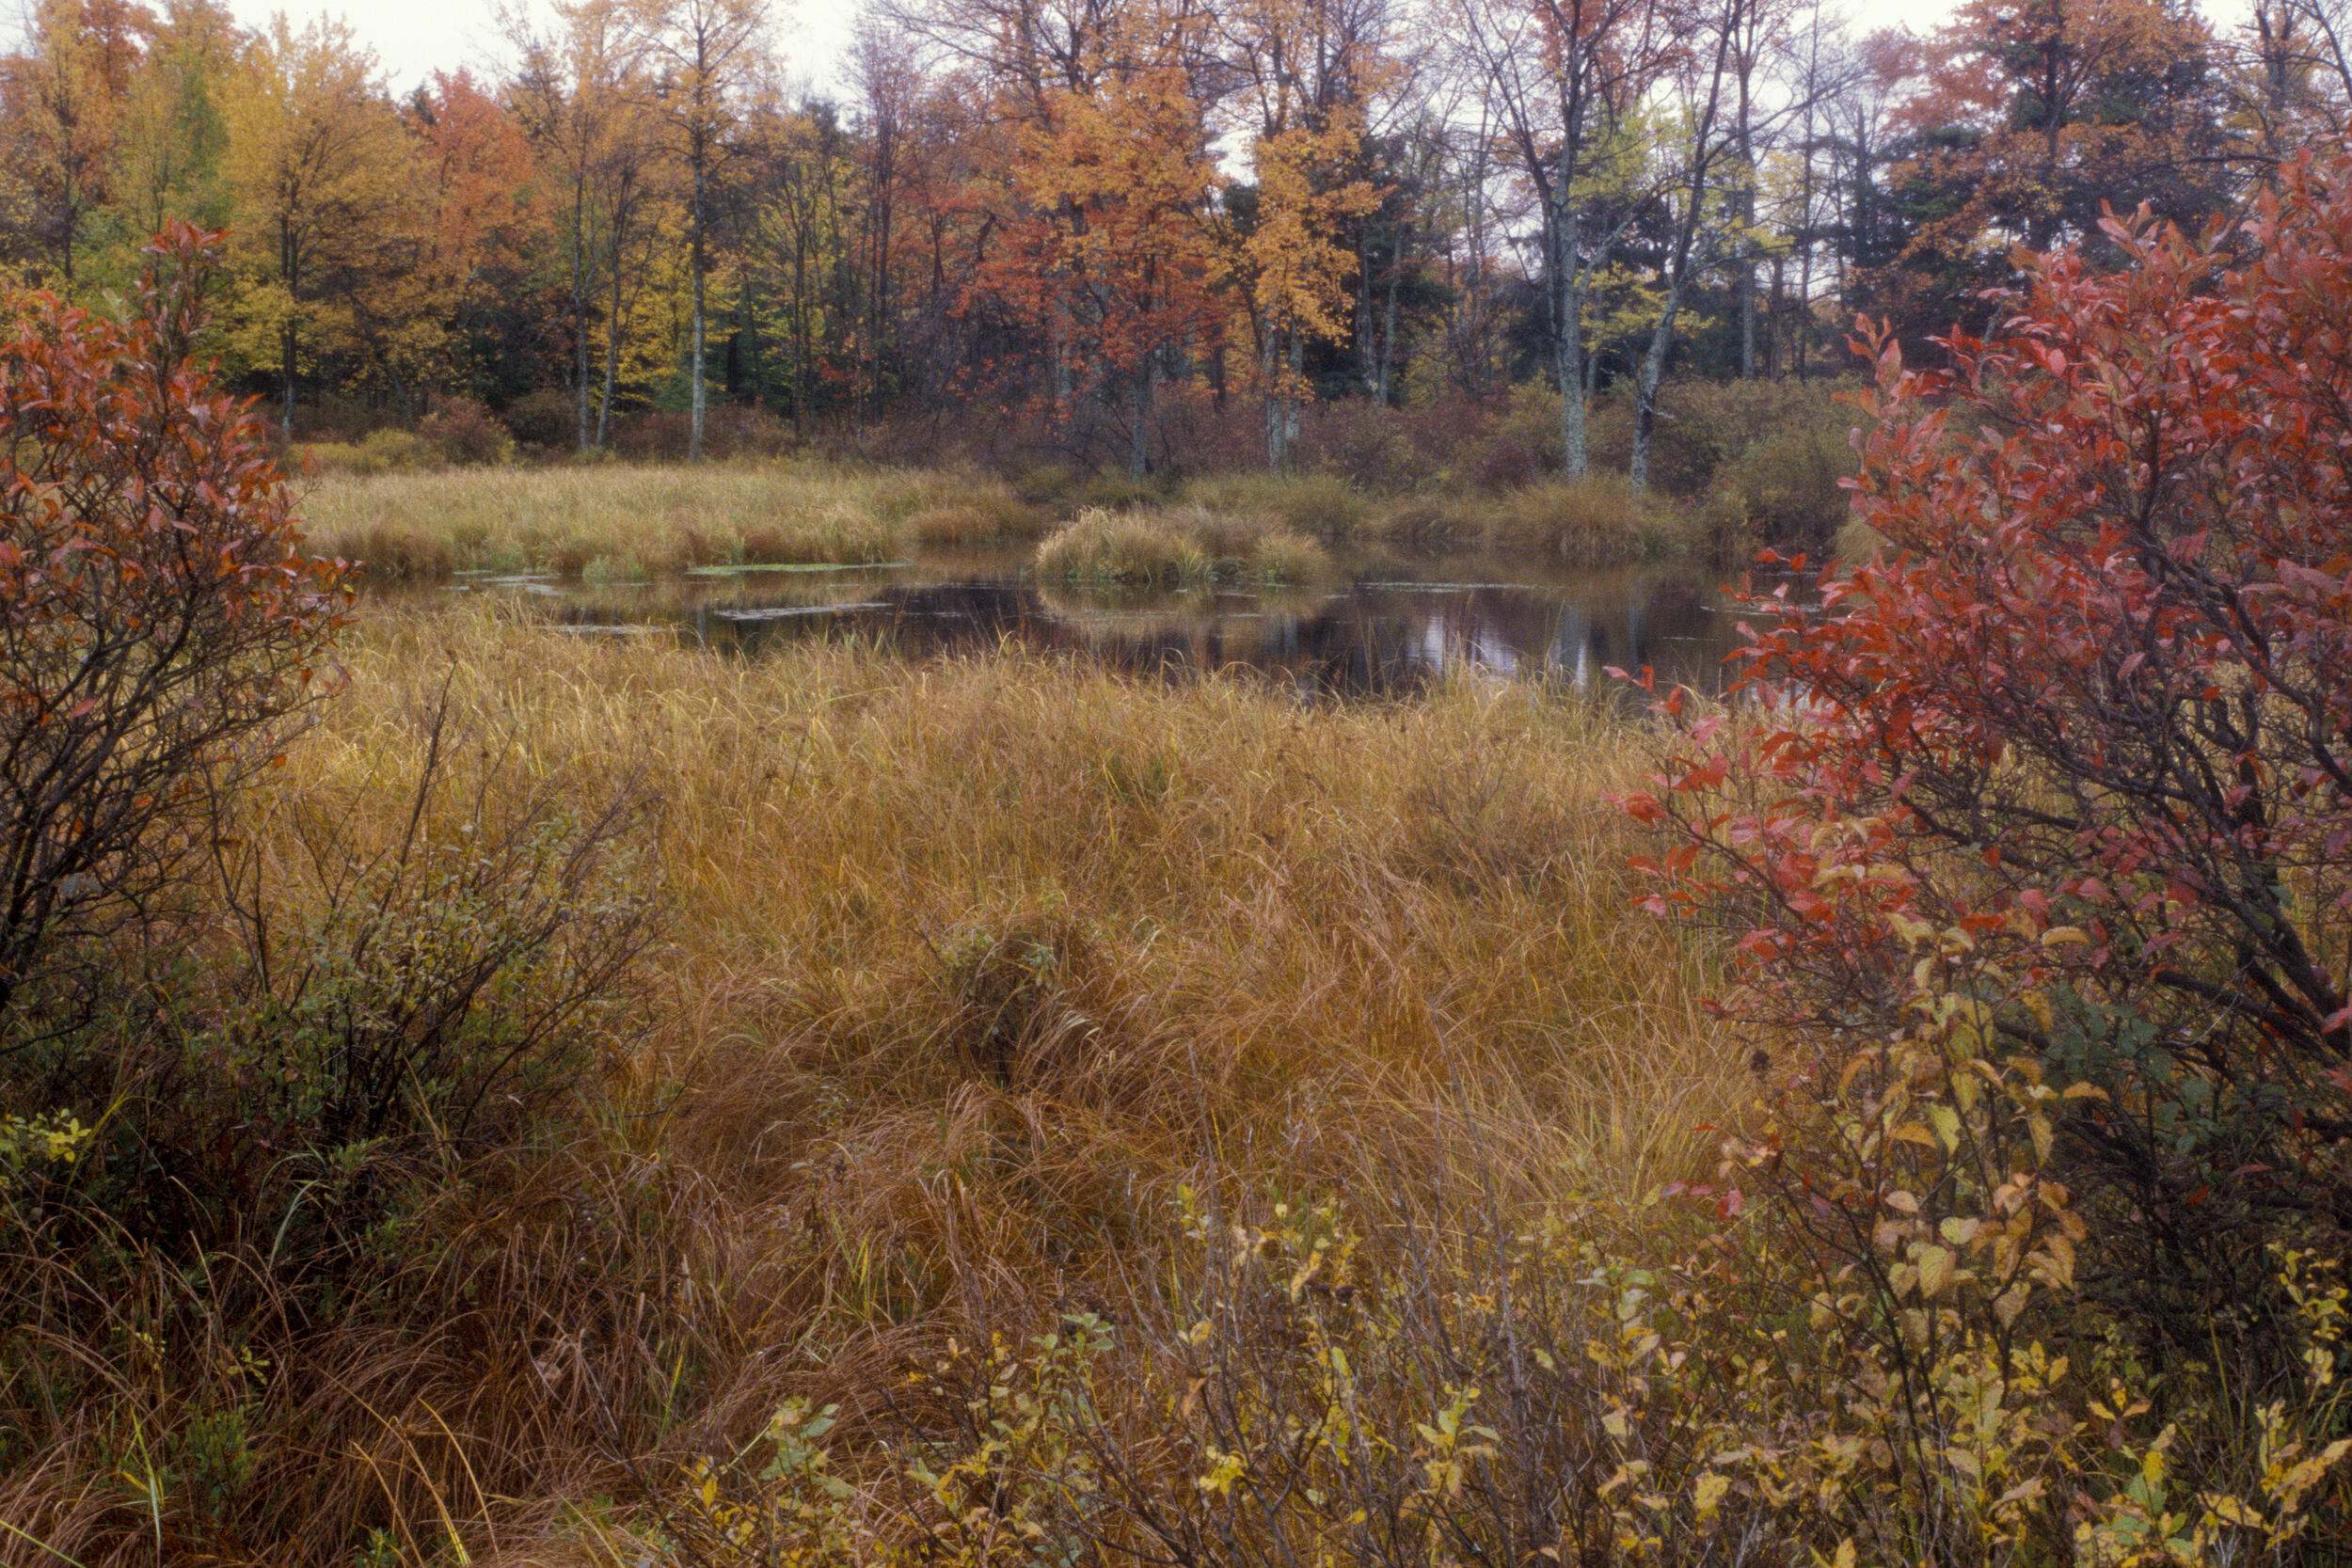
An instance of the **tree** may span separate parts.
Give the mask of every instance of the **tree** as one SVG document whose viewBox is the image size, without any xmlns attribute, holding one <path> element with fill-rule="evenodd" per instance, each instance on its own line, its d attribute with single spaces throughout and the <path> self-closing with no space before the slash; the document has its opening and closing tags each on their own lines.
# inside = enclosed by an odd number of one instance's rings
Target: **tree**
<svg viewBox="0 0 2352 1568">
<path fill-rule="evenodd" d="M 239 304 L 245 336 L 274 341 L 281 401 L 281 435 L 291 441 L 306 328 L 349 341 L 358 325 L 352 306 L 360 289 L 396 277 L 385 249 L 414 229 L 402 206 L 412 197 L 405 128 L 376 87 L 373 56 L 355 45 L 347 24 L 319 21 L 296 35 L 281 15 L 253 45 L 230 105 L 230 182 L 235 202 L 237 252 L 259 281 Z"/>
<path fill-rule="evenodd" d="M 1486 83 L 1499 126 L 1538 206 L 1540 271 L 1553 380 L 1562 396 L 1562 465 L 1571 476 L 1586 472 L 1586 350 L 1582 336 L 1587 285 L 1640 214 L 1638 162 L 1645 147 L 1626 125 L 1645 100 L 1673 52 L 1651 0 L 1456 0 L 1464 48 Z"/>
<path fill-rule="evenodd" d="M 1346 223 L 1377 209 L 1381 194 L 1362 177 L 1364 102 L 1376 85 L 1379 66 L 1370 35 L 1378 26 L 1377 8 L 1351 6 L 1341 0 L 1247 0 L 1218 14 L 1225 56 L 1243 83 L 1255 186 L 1249 193 L 1249 222 L 1233 240 L 1227 263 L 1242 287 L 1259 341 L 1268 467 L 1285 470 L 1308 394 L 1303 359 L 1309 342 L 1344 340 L 1346 287 L 1358 259 L 1341 241 Z"/>
<path fill-rule="evenodd" d="M 509 98 L 548 186 L 567 286 L 577 448 L 582 451 L 605 443 L 616 384 L 631 256 L 639 245 L 657 155 L 651 84 L 644 66 L 649 43 L 623 0 L 583 0 L 556 8 L 558 32 L 542 36 L 520 15 L 509 23 L 521 60 Z M 605 349 L 600 396 L 591 360 L 601 295 Z"/>
<path fill-rule="evenodd" d="M 672 132 L 674 154 L 683 166 L 688 185 L 687 230 L 691 310 L 688 375 L 691 400 L 689 460 L 699 461 L 703 453 L 706 402 L 707 299 L 713 183 L 730 152 L 729 136 L 736 120 L 739 99 L 758 61 L 767 21 L 766 0 L 661 0 L 648 32 L 665 71 L 658 102 Z"/>
<path fill-rule="evenodd" d="M 234 71 L 241 41 L 231 16 L 214 0 L 172 0 L 153 35 L 122 102 L 113 188 L 128 227 L 136 235 L 155 235 L 175 218 L 208 229 L 221 228 L 230 216 L 226 175 L 228 125 L 222 99 Z"/>
<path fill-rule="evenodd" d="M 41 251 L 64 287 L 72 288 L 83 234 L 92 214 L 107 200 L 122 103 L 153 19 L 144 8 L 118 0 L 38 0 L 26 13 L 27 53 L 8 61 L 4 87 L 8 129 L 18 173 L 32 188 Z"/>
<path fill-rule="evenodd" d="M 1730 71 L 1748 12 L 1760 0 L 1723 0 L 1692 17 L 1675 63 L 1682 100 L 1674 118 L 1675 134 L 1659 138 L 1664 166 L 1654 186 L 1670 215 L 1659 266 L 1659 309 L 1636 370 L 1634 421 L 1628 477 L 1632 489 L 1645 489 L 1659 391 L 1682 306 L 1696 272 L 1709 260 L 1700 249 L 1717 195 L 1711 183 L 1721 161 L 1737 150 L 1726 132 L 1725 89 L 1735 85 Z"/>
<path fill-rule="evenodd" d="M 2341 150 L 2288 166 L 2236 236 L 2195 241 L 2146 215 L 2107 222 L 2102 238 L 2125 265 L 2103 270 L 2078 250 L 2033 260 L 1992 337 L 1950 336 L 1945 371 L 1913 369 L 1883 325 L 1862 336 L 1877 368 L 1856 514 L 1887 541 L 1880 558 L 1830 587 L 1821 614 L 1778 606 L 1744 659 L 1745 688 L 1772 698 L 1753 724 L 1692 721 L 1658 791 L 1628 803 L 1671 836 L 1652 908 L 1725 923 L 1744 965 L 1737 1009 L 1758 1028 L 1778 1092 L 1792 1105 L 1879 1096 L 1880 1134 L 1915 1116 L 1931 1154 L 1979 1111 L 1965 1084 L 1924 1111 L 1894 1101 L 1911 1041 L 1951 1038 L 1962 1056 L 2009 1064 L 1981 1085 L 2001 1122 L 1984 1133 L 2064 1182 L 2090 1228 L 2076 1273 L 2158 1349 L 2209 1355 L 2215 1336 L 2261 1332 L 2243 1297 L 2271 1242 L 2341 1248 L 2352 1212 L 2352 180 Z M 1867 1193 L 1798 1218 L 1817 1234 L 1870 1219 Z M 1940 1197 L 1980 1206 L 2004 1175 L 1993 1167 Z M 1752 1171 L 1802 1176 L 1757 1150 Z"/>
<path fill-rule="evenodd" d="M 408 284 L 416 297 L 406 313 L 424 326 L 423 341 L 438 340 L 433 358 L 417 366 L 418 372 L 473 390 L 487 390 L 530 346 L 521 324 L 537 291 L 532 270 L 549 235 L 550 215 L 528 139 L 516 119 L 463 71 L 438 74 L 412 101 L 407 117 L 421 186 L 419 195 L 421 244 Z"/>
<path fill-rule="evenodd" d="M 1059 384 L 1073 367 L 1095 377 L 1105 407 L 1115 407 L 1123 393 L 1129 467 L 1138 475 L 1149 470 L 1158 385 L 1185 347 L 1212 333 L 1217 321 L 1210 277 L 1216 261 L 1206 222 L 1216 179 L 1202 115 L 1186 69 L 1200 24 L 1196 17 L 1137 6 L 1104 41 L 1110 54 L 1102 68 L 1082 72 L 1088 87 L 1047 87 L 1035 123 L 1024 129 L 1003 192 L 1004 242 L 989 260 L 980 280 L 1019 314 L 1046 332 L 1058 404 L 1067 416 L 1071 401 Z"/>
<path fill-rule="evenodd" d="M 1936 40 L 1906 114 L 1912 153 L 1895 172 L 1893 196 L 1909 212 L 1903 249 L 1872 281 L 1869 301 L 1916 338 L 1951 322 L 1956 299 L 2010 282 L 2007 255 L 2015 245 L 2044 251 L 2061 243 L 2099 244 L 2102 209 L 2130 210 L 2145 200 L 2169 220 L 2192 227 L 2223 210 L 2230 192 L 2224 137 L 2227 115 L 2210 34 L 2197 16 L 2164 0 L 1972 0 Z"/>
<path fill-rule="evenodd" d="M 131 918 L 181 879 L 204 850 L 209 809 L 220 792 L 270 764 L 288 721 L 319 689 L 319 664 L 342 618 L 342 566 L 304 558 L 288 493 L 261 426 L 190 357 L 218 237 L 174 226 L 159 241 L 131 320 L 120 326 L 43 293 L 11 298 L 12 329 L 0 349 L 0 1012 L 24 1000 L 63 950 Z"/>
</svg>

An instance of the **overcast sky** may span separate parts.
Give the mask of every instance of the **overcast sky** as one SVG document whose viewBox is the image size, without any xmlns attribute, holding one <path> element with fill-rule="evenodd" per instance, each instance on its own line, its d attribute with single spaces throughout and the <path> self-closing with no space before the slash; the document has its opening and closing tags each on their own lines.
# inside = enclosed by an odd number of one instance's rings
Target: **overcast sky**
<svg viewBox="0 0 2352 1568">
<path fill-rule="evenodd" d="M 280 10 L 298 24 L 326 13 L 350 20 L 358 38 L 375 51 L 390 84 L 398 90 L 413 87 L 434 70 L 469 64 L 482 70 L 493 69 L 501 57 L 494 0 L 231 0 L 232 10 L 247 24 L 260 24 Z M 859 0 L 778 0 L 779 38 L 793 74 L 822 82 L 832 79 L 832 67 L 843 55 Z M 1918 30 L 1933 27 L 1948 15 L 1956 0 L 1849 0 L 1846 10 L 1866 25 L 1903 24 Z"/>
</svg>

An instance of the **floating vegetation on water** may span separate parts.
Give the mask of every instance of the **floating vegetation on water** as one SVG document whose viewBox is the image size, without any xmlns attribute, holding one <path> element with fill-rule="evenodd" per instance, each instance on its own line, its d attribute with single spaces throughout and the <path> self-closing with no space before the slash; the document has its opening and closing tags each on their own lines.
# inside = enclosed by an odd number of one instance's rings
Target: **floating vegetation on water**
<svg viewBox="0 0 2352 1568">
<path fill-rule="evenodd" d="M 793 618 L 891 609 L 884 601 L 860 601 L 838 604 L 772 607 L 739 610 L 723 610 L 715 612 L 719 618 L 734 623 L 755 623 Z"/>
<path fill-rule="evenodd" d="M 816 574 L 876 570 L 904 569 L 912 565 L 912 562 L 900 560 L 868 562 L 747 562 L 688 567 L 684 575 L 696 578 L 726 578 L 760 573 Z"/>
</svg>

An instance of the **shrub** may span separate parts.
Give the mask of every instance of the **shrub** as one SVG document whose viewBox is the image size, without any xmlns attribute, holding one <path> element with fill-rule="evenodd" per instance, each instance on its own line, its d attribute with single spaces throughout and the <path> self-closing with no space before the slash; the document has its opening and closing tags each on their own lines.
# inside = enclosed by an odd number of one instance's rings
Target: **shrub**
<svg viewBox="0 0 2352 1568">
<path fill-rule="evenodd" d="M 1483 436 L 1460 456 L 1460 472 L 1472 483 L 1485 489 L 1502 490 L 1526 485 L 1562 467 L 1562 401 L 1557 391 L 1542 383 L 1526 383 L 1513 388 L 1502 409 L 1495 415 Z"/>
<path fill-rule="evenodd" d="M 706 410 L 705 444 L 707 455 L 723 458 L 774 458 L 787 455 L 795 445 L 790 424 L 764 408 L 749 404 L 723 404 Z"/>
<path fill-rule="evenodd" d="M 1075 472 L 1065 464 L 1026 464 L 1014 469 L 1010 482 L 1015 494 L 1023 500 L 1047 507 L 1056 507 L 1066 503 L 1074 493 L 1079 481 Z"/>
<path fill-rule="evenodd" d="M 574 453 L 579 444 L 578 409 L 573 394 L 561 388 L 545 388 L 528 393 L 507 404 L 501 420 L 521 447 L 539 453 Z"/>
<path fill-rule="evenodd" d="M 1311 406 L 1301 453 L 1308 467 L 1366 489 L 1396 491 L 1411 487 L 1422 475 L 1423 464 L 1398 412 L 1366 398 L 1355 397 Z"/>
<path fill-rule="evenodd" d="M 2343 1255 L 2352 1219 L 2352 1004 L 2339 956 L 2352 946 L 2352 166 L 2341 155 L 2291 166 L 2247 227 L 2261 254 L 2246 262 L 2144 221 L 2106 227 L 2129 268 L 2101 273 L 2072 253 L 2041 259 L 1992 340 L 1952 337 L 1947 372 L 1912 371 L 1882 332 L 1865 338 L 1878 371 L 1856 511 L 1887 549 L 1836 587 L 1826 614 L 1777 613 L 1745 659 L 1749 688 L 1804 694 L 1754 726 L 1695 721 L 1658 790 L 1629 804 L 1675 838 L 1653 905 L 1728 926 L 1745 963 L 1737 1006 L 1767 1037 L 1782 1113 L 1736 1145 L 1725 1182 L 1771 1195 L 1819 1294 L 1817 1313 L 1882 1366 L 1946 1355 L 1976 1379 L 2016 1380 L 2042 1335 L 2116 1336 L 2153 1364 L 2195 1362 L 2217 1386 L 2311 1390 L 2281 1259 Z M 2333 1441 L 2317 1405 L 2293 1402 L 2250 1447 Z M 1944 1394 L 1913 1381 L 1901 1418 L 1925 1433 Z"/>
<path fill-rule="evenodd" d="M 1843 422 L 1789 427 L 1754 441 L 1715 471 L 1709 500 L 1740 518 L 1748 533 L 1772 544 L 1820 553 L 1834 540 L 1847 520 L 1849 508 L 1844 483 L 1855 470 L 1854 450 Z"/>
<path fill-rule="evenodd" d="M 417 435 L 433 448 L 443 462 L 454 466 L 476 466 L 504 463 L 514 456 L 515 441 L 508 430 L 480 402 L 461 395 L 437 399 L 433 408 L 418 424 Z"/>
<path fill-rule="evenodd" d="M 361 805 L 311 796 L 288 803 L 285 828 L 303 853 L 282 858 L 260 841 L 232 847 L 225 861 L 243 967 L 221 981 L 203 1033 L 175 1054 L 201 1069 L 174 1076 L 151 1142 L 167 1144 L 171 1127 L 197 1133 L 175 1163 L 185 1183 L 207 1172 L 222 1204 L 255 1200 L 261 1166 L 274 1164 L 286 1183 L 308 1174 L 346 1183 L 366 1164 L 437 1159 L 502 1143 L 528 1127 L 553 1099 L 585 1079 L 617 1040 L 628 975 L 652 938 L 654 904 L 636 846 L 648 816 L 650 796 L 631 773 L 594 796 L 577 790 L 483 731 L 453 721 L 445 700 L 415 718 L 424 747 L 396 836 L 373 839 Z M 216 1125 L 190 1111 L 210 1104 Z"/>
<path fill-rule="evenodd" d="M 765 409 L 744 404 L 714 404 L 705 410 L 705 456 L 715 459 L 765 459 L 787 455 L 794 444 L 790 426 Z M 612 451 L 633 461 L 679 461 L 687 457 L 691 443 L 691 416 L 684 411 L 650 410 L 614 418 L 610 435 Z"/>
<path fill-rule="evenodd" d="M 261 424 L 190 357 L 204 321 L 199 301 L 217 260 L 216 238 L 174 225 L 151 247 L 133 315 L 120 325 L 41 293 L 13 300 L 15 329 L 0 349 L 0 853 L 8 893 L 0 902 L 0 1011 L 40 975 L 44 958 L 150 909 L 206 854 L 214 807 L 224 792 L 272 762 L 297 715 L 315 699 L 344 602 L 342 567 L 304 557 L 292 502 Z"/>
<path fill-rule="evenodd" d="M 444 461 L 440 450 L 421 434 L 405 430 L 386 428 L 368 435 L 355 447 L 352 472 L 369 474 L 420 471 L 442 466 Z"/>
</svg>

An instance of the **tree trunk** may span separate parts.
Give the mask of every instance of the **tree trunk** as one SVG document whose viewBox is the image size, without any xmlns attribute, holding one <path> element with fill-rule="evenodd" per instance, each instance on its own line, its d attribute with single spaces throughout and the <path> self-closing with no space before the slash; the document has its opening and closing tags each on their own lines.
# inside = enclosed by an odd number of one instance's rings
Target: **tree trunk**
<svg viewBox="0 0 2352 1568">
<path fill-rule="evenodd" d="M 706 302 L 707 287 L 705 229 L 707 174 L 704 156 L 698 149 L 694 156 L 690 267 L 691 272 L 691 395 L 689 462 L 700 462 L 704 454 L 706 405 L 705 366 L 706 353 Z"/>
<path fill-rule="evenodd" d="M 621 231 L 616 222 L 614 239 L 614 251 L 608 315 L 607 341 L 602 388 L 596 419 L 595 446 L 601 451 L 609 442 L 612 408 L 617 377 L 623 300 L 623 269 L 621 265 Z"/>
<path fill-rule="evenodd" d="M 1129 467 L 1131 476 L 1140 480 L 1149 473 L 1149 428 L 1155 391 L 1156 356 L 1147 352 L 1137 369 L 1135 384 Z"/>
<path fill-rule="evenodd" d="M 571 222 L 571 300 L 575 320 L 574 365 L 576 417 L 576 449 L 583 452 L 589 449 L 591 430 L 591 349 L 589 337 L 592 309 L 586 258 L 588 239 L 585 182 L 576 182 L 574 208 Z"/>
<path fill-rule="evenodd" d="M 295 381 L 297 356 L 297 329 L 291 318 L 281 331 L 281 376 L 283 392 L 281 420 L 281 434 L 284 443 L 290 446 L 294 442 L 295 404 Z"/>
<path fill-rule="evenodd" d="M 1577 253 L 1577 218 L 1572 208 L 1560 212 L 1554 224 L 1553 290 L 1555 381 L 1562 396 L 1563 471 L 1570 478 L 1582 478 L 1589 470 L 1585 390 L 1586 377 L 1585 352 L 1581 338 L 1580 258 Z"/>
<path fill-rule="evenodd" d="M 1400 221 L 1394 234 L 1380 335 L 1375 391 L 1379 404 L 1386 407 L 1391 400 L 1391 379 L 1395 340 L 1399 280 L 1411 230 L 1410 224 Z"/>
</svg>

